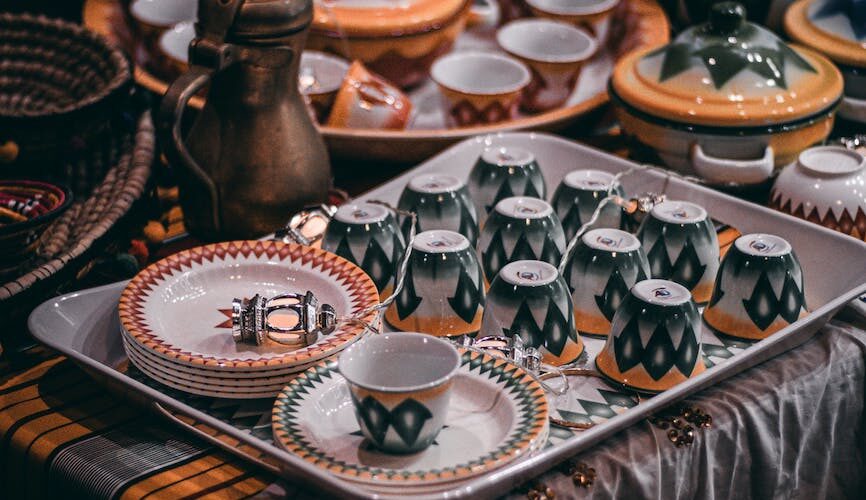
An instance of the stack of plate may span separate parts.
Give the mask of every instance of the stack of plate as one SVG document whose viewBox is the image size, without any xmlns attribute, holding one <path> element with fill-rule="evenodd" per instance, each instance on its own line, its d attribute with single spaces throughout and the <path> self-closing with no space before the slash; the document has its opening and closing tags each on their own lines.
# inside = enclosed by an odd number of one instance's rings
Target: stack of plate
<svg viewBox="0 0 866 500">
<path fill-rule="evenodd" d="M 272 416 L 274 440 L 277 445 L 304 460 L 364 489 L 386 496 L 430 495 L 458 488 L 515 460 L 527 457 L 547 444 L 549 430 L 547 397 L 540 384 L 522 369 L 506 359 L 464 350 L 460 370 L 455 378 L 445 425 L 430 447 L 418 453 L 403 455 L 386 454 L 377 450 L 362 436 L 355 418 L 351 396 L 345 379 L 338 373 L 336 360 L 322 363 L 297 376 L 277 397 Z"/>
<path fill-rule="evenodd" d="M 288 292 L 303 293 L 311 290 L 321 302 L 333 305 L 339 318 L 355 315 L 378 303 L 378 293 L 371 279 L 354 264 L 324 250 L 298 245 L 264 241 L 239 241 L 203 246 L 175 254 L 143 270 L 129 284 L 121 295 L 119 311 L 124 347 L 130 362 L 143 373 L 166 386 L 202 396 L 245 399 L 274 397 L 299 373 L 348 346 L 363 334 L 363 327 L 353 324 L 342 324 L 330 335 L 321 337 L 312 345 L 296 349 L 272 342 L 259 346 L 234 343 L 231 333 L 230 308 L 233 299 L 258 294 L 269 297 Z M 375 313 L 369 313 L 363 320 L 373 322 Z"/>
</svg>

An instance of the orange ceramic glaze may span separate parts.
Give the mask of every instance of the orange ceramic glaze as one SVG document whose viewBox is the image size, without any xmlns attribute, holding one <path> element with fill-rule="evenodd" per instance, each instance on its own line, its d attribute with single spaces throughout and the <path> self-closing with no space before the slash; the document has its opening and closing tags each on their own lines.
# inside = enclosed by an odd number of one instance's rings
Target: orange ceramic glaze
<svg viewBox="0 0 866 500">
<path fill-rule="evenodd" d="M 560 356 L 557 356 L 549 352 L 543 345 L 539 347 L 539 351 L 542 355 L 542 362 L 555 366 L 560 366 L 574 362 L 584 351 L 584 343 L 578 334 L 578 341 L 576 342 L 569 338 L 566 343 Z"/>
<path fill-rule="evenodd" d="M 703 317 L 706 323 L 715 330 L 725 335 L 733 337 L 751 340 L 760 340 L 768 337 L 790 324 L 780 317 L 775 320 L 765 330 L 761 330 L 751 321 L 740 319 L 726 313 L 718 307 L 708 307 L 704 312 Z M 809 314 L 807 311 L 802 311 L 799 318 L 802 318 Z"/>
<path fill-rule="evenodd" d="M 440 87 L 442 93 L 448 101 L 448 116 L 456 126 L 466 126 L 496 123 L 506 121 L 516 116 L 521 96 L 521 91 L 510 92 L 501 94 L 470 94 Z"/>
<path fill-rule="evenodd" d="M 381 403 L 389 407 L 395 406 L 408 398 L 410 398 L 422 403 L 439 396 L 446 391 L 450 389 L 453 384 L 453 379 L 445 383 L 429 389 L 411 392 L 397 392 L 371 391 L 359 386 L 350 386 L 354 396 L 359 400 L 363 400 L 366 396 L 371 396 Z"/>
<path fill-rule="evenodd" d="M 413 104 L 404 93 L 380 77 L 367 70 L 359 61 L 355 61 L 350 68 L 336 97 L 326 125 L 334 127 L 387 129 L 401 129 L 406 128 Z"/>
<path fill-rule="evenodd" d="M 570 15 L 560 14 L 543 10 L 531 5 L 528 5 L 534 16 L 551 19 L 570 23 L 585 30 L 594 37 L 598 37 L 600 34 L 597 27 L 611 18 L 618 4 L 614 4 L 611 8 L 597 13 L 574 15 Z"/>
<path fill-rule="evenodd" d="M 467 10 L 472 2 L 468 0 L 368 0 L 364 1 L 354 0 L 324 0 L 315 2 L 311 30 L 332 33 L 336 35 L 370 37 L 388 37 L 401 36 L 436 30 L 447 23 L 459 13 Z"/>
<path fill-rule="evenodd" d="M 813 0 L 799 0 L 789 7 L 785 15 L 784 22 L 785 30 L 791 38 L 797 42 L 810 47 L 826 55 L 834 61 L 841 64 L 857 67 L 866 67 L 866 46 L 851 39 L 829 31 L 822 30 L 809 19 L 808 11 Z"/>
<path fill-rule="evenodd" d="M 396 307 L 393 305 L 386 310 L 385 319 L 390 325 L 398 330 L 425 333 L 436 336 L 455 336 L 475 333 L 480 330 L 483 313 L 483 308 L 479 307 L 477 312 L 471 323 L 467 323 L 463 321 L 456 315 L 452 315 L 445 317 L 421 317 L 416 314 L 411 314 L 407 318 L 400 320 Z"/>
<path fill-rule="evenodd" d="M 575 320 L 575 329 L 581 334 L 587 334 L 605 337 L 609 335 L 611 327 L 611 323 L 602 315 L 595 312 L 589 312 L 578 310 L 576 307 L 574 312 Z"/>
<path fill-rule="evenodd" d="M 613 357 L 609 354 L 610 350 L 603 350 L 596 359 L 596 366 L 601 373 L 611 379 L 641 392 L 656 393 L 669 389 L 682 382 L 705 371 L 706 367 L 702 358 L 699 358 L 690 376 L 683 375 L 676 366 L 658 380 L 653 379 L 640 364 L 630 369 L 624 373 L 619 370 Z"/>
<path fill-rule="evenodd" d="M 839 70 L 828 60 L 812 50 L 801 47 L 793 47 L 797 54 L 812 66 L 816 71 L 801 71 L 789 81 L 787 89 L 775 86 L 743 85 L 742 90 L 730 82 L 724 89 L 716 89 L 700 70 L 690 70 L 660 82 L 657 72 L 662 56 L 650 48 L 626 55 L 617 64 L 613 72 L 611 86 L 620 99 L 641 111 L 663 119 L 696 125 L 726 127 L 763 126 L 788 122 L 814 115 L 833 107 L 841 96 L 843 81 Z"/>
</svg>

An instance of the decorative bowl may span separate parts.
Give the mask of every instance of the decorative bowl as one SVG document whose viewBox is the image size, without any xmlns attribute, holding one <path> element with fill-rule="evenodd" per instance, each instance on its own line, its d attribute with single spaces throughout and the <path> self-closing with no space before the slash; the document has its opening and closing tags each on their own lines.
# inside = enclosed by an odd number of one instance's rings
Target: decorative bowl
<svg viewBox="0 0 866 500">
<path fill-rule="evenodd" d="M 792 39 L 823 54 L 836 63 L 844 78 L 844 98 L 839 110 L 839 117 L 866 125 L 866 3 L 855 0 L 799 0 L 790 7 L 785 16 L 785 29 Z"/>
<path fill-rule="evenodd" d="M 27 260 L 34 254 L 42 234 L 50 223 L 68 208 L 72 201 L 70 189 L 46 182 L 26 180 L 2 180 L 0 184 L 0 264 L 0 275 Z"/>
<path fill-rule="evenodd" d="M 825 139 L 829 135 L 842 91 L 842 76 L 830 61 L 810 49 L 789 47 L 770 31 L 745 21 L 745 9 L 737 2 L 721 2 L 713 6 L 709 22 L 684 31 L 670 44 L 658 49 L 635 52 L 621 59 L 614 70 L 609 90 L 624 130 L 641 144 L 652 148 L 668 166 L 683 173 L 697 175 L 714 184 L 739 186 L 761 184 L 770 179 L 776 169 L 793 161 L 802 150 Z"/>
<path fill-rule="evenodd" d="M 350 60 L 359 60 L 374 72 L 401 87 L 410 87 L 418 84 L 426 78 L 431 65 L 436 58 L 450 50 L 458 35 L 464 30 L 473 2 L 469 0 L 401 0 L 395 1 L 371 0 L 324 0 L 315 3 L 314 17 L 307 42 L 307 49 L 336 53 Z"/>
<path fill-rule="evenodd" d="M 859 239 L 866 241 L 866 156 L 857 151 L 839 146 L 822 146 L 809 149 L 800 154 L 798 160 L 782 170 L 775 182 L 770 195 L 770 206 L 775 209 L 847 234 Z"/>
</svg>

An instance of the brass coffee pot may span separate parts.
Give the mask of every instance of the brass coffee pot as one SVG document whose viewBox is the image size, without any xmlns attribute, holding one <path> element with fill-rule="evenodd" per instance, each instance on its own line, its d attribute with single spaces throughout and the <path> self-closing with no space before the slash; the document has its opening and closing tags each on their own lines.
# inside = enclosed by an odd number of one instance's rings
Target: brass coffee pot
<svg viewBox="0 0 866 500">
<path fill-rule="evenodd" d="M 235 239 L 257 237 L 284 226 L 291 214 L 305 206 L 324 202 L 331 182 L 331 170 L 325 145 L 312 121 L 297 87 L 299 63 L 313 14 L 312 0 L 200 0 L 196 36 L 189 46 L 189 70 L 172 83 L 162 100 L 159 120 L 164 152 L 177 171 L 181 192 L 181 202 L 188 230 L 197 237 L 207 240 Z M 183 113 L 190 99 L 209 85 L 206 103 L 190 130 L 185 143 L 180 132 Z"/>
</svg>

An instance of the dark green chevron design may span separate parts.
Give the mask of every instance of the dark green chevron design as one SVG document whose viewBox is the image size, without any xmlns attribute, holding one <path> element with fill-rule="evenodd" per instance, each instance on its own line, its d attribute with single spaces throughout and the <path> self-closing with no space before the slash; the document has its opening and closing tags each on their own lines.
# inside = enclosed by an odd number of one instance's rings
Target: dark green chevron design
<svg viewBox="0 0 866 500">
<path fill-rule="evenodd" d="M 537 259 L 551 264 L 557 266 L 562 257 L 562 253 L 554 241 L 552 234 L 546 232 L 544 244 L 542 248 L 541 256 Z"/>
<path fill-rule="evenodd" d="M 509 179 L 505 178 L 496 193 L 492 202 L 491 205 L 486 206 L 485 208 L 488 213 L 492 211 L 497 203 L 503 199 L 511 197 L 515 195 L 511 187 Z"/>
<path fill-rule="evenodd" d="M 779 314 L 787 323 L 793 323 L 798 320 L 805 301 L 803 293 L 800 289 L 788 270 L 786 274 L 784 283 L 779 302 Z"/>
<path fill-rule="evenodd" d="M 691 325 L 686 323 L 679 346 L 676 351 L 674 364 L 681 373 L 686 376 L 690 376 L 694 369 L 698 359 L 698 355 L 700 351 L 700 346 L 697 340 L 697 337 Z"/>
<path fill-rule="evenodd" d="M 509 262 L 513 262 L 523 260 L 537 260 L 538 258 L 532 248 L 527 238 L 526 233 L 521 233 L 510 255 L 507 260 Z"/>
<path fill-rule="evenodd" d="M 686 239 L 682 249 L 673 265 L 671 276 L 671 280 L 681 284 L 690 290 L 694 289 L 700 281 L 703 276 L 706 269 L 706 265 L 701 263 L 700 259 L 694 245 L 690 239 Z"/>
<path fill-rule="evenodd" d="M 634 315 L 629 321 L 618 336 L 613 339 L 614 343 L 614 347 L 615 361 L 620 372 L 625 372 L 641 363 L 641 357 L 643 349 L 640 334 L 638 320 L 638 315 Z"/>
<path fill-rule="evenodd" d="M 376 285 L 378 290 L 381 291 L 388 285 L 393 275 L 393 265 L 391 259 L 382 248 L 377 239 L 373 237 L 369 240 L 363 260 L 360 266 L 372 279 Z"/>
<path fill-rule="evenodd" d="M 481 293 L 477 285 L 467 273 L 466 268 L 461 266 L 457 285 L 454 296 L 447 299 L 451 308 L 457 316 L 466 323 L 472 323 L 478 311 L 481 300 Z"/>
<path fill-rule="evenodd" d="M 717 280 L 715 284 L 711 298 L 709 302 L 708 307 L 714 307 L 724 297 L 725 293 L 723 287 L 723 277 L 724 273 L 721 268 L 717 276 Z"/>
<path fill-rule="evenodd" d="M 526 184 L 523 195 L 529 197 L 537 198 L 542 199 L 544 198 L 543 193 L 539 192 L 532 180 L 532 176 L 526 177 Z"/>
<path fill-rule="evenodd" d="M 766 330 L 772 323 L 778 315 L 779 307 L 779 303 L 768 277 L 765 271 L 761 271 L 749 299 L 743 299 L 743 305 L 751 321 L 762 330 Z"/>
<path fill-rule="evenodd" d="M 351 251 L 347 238 L 344 236 L 340 241 L 335 251 L 335 254 L 355 264 L 360 266 L 360 263 L 357 262 L 354 256 Z"/>
<path fill-rule="evenodd" d="M 668 373 L 674 365 L 676 361 L 676 350 L 671 339 L 669 332 L 664 324 L 658 324 L 641 354 L 641 362 L 644 368 L 647 372 L 654 380 L 658 380 Z"/>
<path fill-rule="evenodd" d="M 569 338 L 577 342 L 576 334 L 574 332 L 574 315 L 570 311 L 567 319 L 554 301 L 550 299 L 542 331 L 544 336 L 544 347 L 551 353 L 560 357 Z"/>
<path fill-rule="evenodd" d="M 489 281 L 493 280 L 500 269 L 508 263 L 508 256 L 505 250 L 501 231 L 496 231 L 492 237 L 487 247 L 482 254 L 482 264 L 485 275 Z"/>
<path fill-rule="evenodd" d="M 374 441 L 379 443 L 383 443 L 390 423 L 390 415 L 386 407 L 370 396 L 365 397 L 363 401 L 358 402 L 353 393 L 352 398 L 356 405 L 357 412 Z"/>
<path fill-rule="evenodd" d="M 544 342 L 544 333 L 537 324 L 530 308 L 527 302 L 523 301 L 519 307 L 515 316 L 508 330 L 507 335 L 508 337 L 518 336 L 523 340 L 525 345 L 537 348 L 541 346 Z"/>
<path fill-rule="evenodd" d="M 469 210 L 467 203 L 461 202 L 459 203 L 460 207 L 460 222 L 458 232 L 466 237 L 472 246 L 475 246 L 478 236 L 478 226 L 477 222 Z"/>
<path fill-rule="evenodd" d="M 666 279 L 671 275 L 672 269 L 672 264 L 668 255 L 666 246 L 663 235 L 659 235 L 647 254 L 652 277 Z"/>
<path fill-rule="evenodd" d="M 630 290 L 617 267 L 611 274 L 601 295 L 594 296 L 596 304 L 606 319 L 611 321 L 618 308 L 629 291 Z"/>
<path fill-rule="evenodd" d="M 403 287 L 395 301 L 397 313 L 400 320 L 404 320 L 415 311 L 422 301 L 416 294 L 414 283 L 412 267 L 411 262 L 406 271 Z"/>
</svg>

